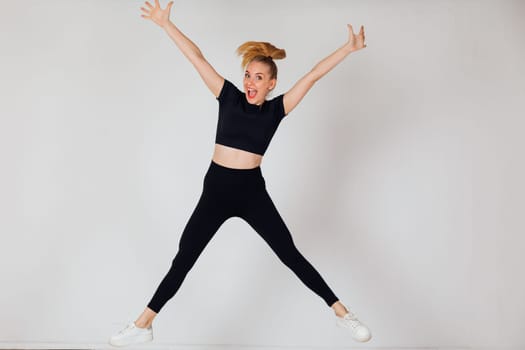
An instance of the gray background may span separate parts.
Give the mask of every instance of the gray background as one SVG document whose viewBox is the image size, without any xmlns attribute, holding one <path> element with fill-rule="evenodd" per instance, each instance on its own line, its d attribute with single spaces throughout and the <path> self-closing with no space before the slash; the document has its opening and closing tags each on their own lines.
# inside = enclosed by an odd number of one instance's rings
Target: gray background
<svg viewBox="0 0 525 350">
<path fill-rule="evenodd" d="M 261 165 L 268 189 L 300 249 L 340 297 L 372 329 L 374 340 L 364 345 L 354 343 L 347 332 L 335 327 L 332 311 L 290 272 L 249 225 L 237 217 L 224 222 L 176 295 L 155 319 L 155 347 L 185 344 L 232 344 L 230 348 L 296 346 L 303 347 L 465 347 L 521 348 L 525 346 L 524 222 L 524 67 L 525 1 L 207 1 L 176 1 L 170 18 L 199 46 L 217 71 L 241 88 L 242 69 L 234 51 L 244 40 L 266 40 L 286 49 L 288 57 L 279 63 L 280 77 L 274 96 L 285 91 L 317 62 L 347 41 L 346 23 L 365 25 L 368 47 L 351 55 L 317 84 L 298 107 L 281 123 Z M 212 157 L 218 105 L 193 68 L 161 29 L 140 17 L 142 1 L 33 1 L 1 1 L 0 22 L 0 178 L 0 274 L 2 281 L 0 300 L 0 347 L 104 346 L 108 337 L 141 312 L 170 265 L 182 231 L 201 193 L 203 176 Z"/>
</svg>

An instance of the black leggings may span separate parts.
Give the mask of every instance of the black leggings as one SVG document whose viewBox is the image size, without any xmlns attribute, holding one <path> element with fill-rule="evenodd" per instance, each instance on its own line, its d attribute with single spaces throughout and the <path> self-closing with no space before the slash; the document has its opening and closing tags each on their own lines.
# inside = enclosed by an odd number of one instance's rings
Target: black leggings
<svg viewBox="0 0 525 350">
<path fill-rule="evenodd" d="M 265 182 L 260 166 L 249 169 L 235 169 L 220 165 L 212 160 L 203 182 L 203 190 L 199 200 L 180 238 L 178 251 L 167 274 L 161 282 L 148 305 L 149 308 L 158 313 L 168 300 L 173 297 L 181 285 L 185 277 L 194 264 L 205 247 L 219 228 L 228 218 L 237 216 L 243 219 L 265 240 L 283 263 L 290 268 L 305 285 L 318 295 L 330 306 L 339 300 L 313 266 L 309 263 L 297 249 L 287 227 L 272 201 L 266 189 Z"/>
</svg>

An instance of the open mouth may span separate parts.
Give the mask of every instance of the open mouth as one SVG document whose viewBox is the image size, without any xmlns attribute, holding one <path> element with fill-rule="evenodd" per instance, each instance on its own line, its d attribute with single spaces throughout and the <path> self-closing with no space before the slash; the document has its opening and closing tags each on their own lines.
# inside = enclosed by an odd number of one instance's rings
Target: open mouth
<svg viewBox="0 0 525 350">
<path fill-rule="evenodd" d="M 257 94 L 257 90 L 253 89 L 248 89 L 247 91 L 247 95 L 249 99 L 253 99 L 255 98 Z"/>
</svg>

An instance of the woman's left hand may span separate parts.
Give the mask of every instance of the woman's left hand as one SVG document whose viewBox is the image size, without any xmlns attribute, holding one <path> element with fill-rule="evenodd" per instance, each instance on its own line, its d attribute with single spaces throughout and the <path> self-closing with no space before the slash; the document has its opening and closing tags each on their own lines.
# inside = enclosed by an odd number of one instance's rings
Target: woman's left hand
<svg viewBox="0 0 525 350">
<path fill-rule="evenodd" d="M 366 47 L 368 45 L 364 44 L 365 36 L 364 32 L 364 28 L 362 25 L 358 34 L 359 35 L 355 35 L 351 24 L 347 24 L 347 25 L 349 29 L 349 39 L 347 44 L 352 52 Z"/>
</svg>

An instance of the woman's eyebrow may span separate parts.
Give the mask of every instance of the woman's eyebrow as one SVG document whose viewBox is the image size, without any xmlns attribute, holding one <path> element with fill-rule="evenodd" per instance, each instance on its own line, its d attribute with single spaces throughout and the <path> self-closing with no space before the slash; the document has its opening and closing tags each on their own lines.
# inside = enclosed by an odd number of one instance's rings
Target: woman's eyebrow
<svg viewBox="0 0 525 350">
<path fill-rule="evenodd" d="M 256 72 L 252 74 L 256 74 L 257 76 L 257 74 L 262 75 L 264 76 L 265 74 L 261 72 Z M 247 70 L 244 72 L 247 73 L 251 74 L 252 73 Z"/>
</svg>

